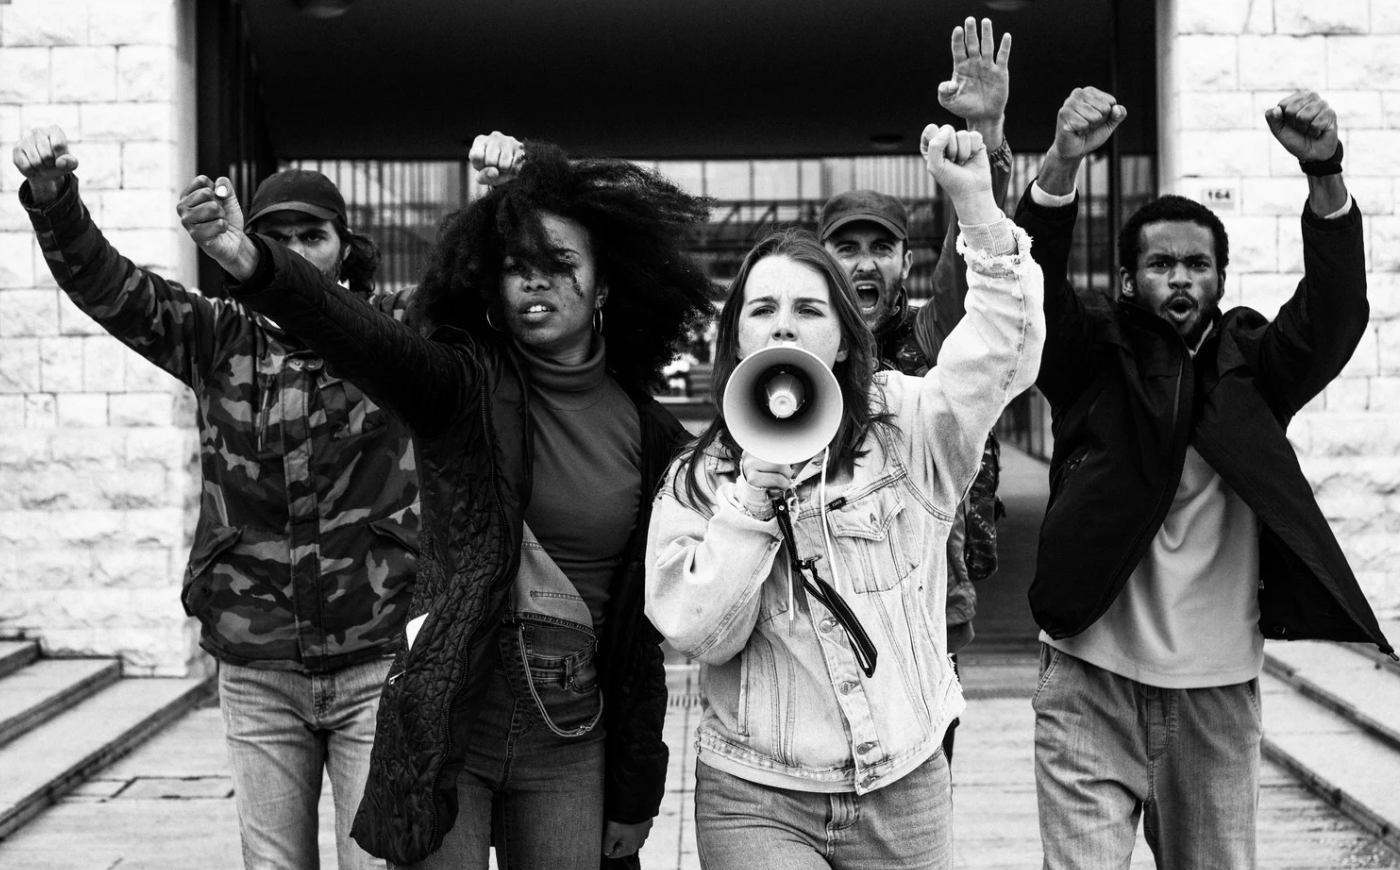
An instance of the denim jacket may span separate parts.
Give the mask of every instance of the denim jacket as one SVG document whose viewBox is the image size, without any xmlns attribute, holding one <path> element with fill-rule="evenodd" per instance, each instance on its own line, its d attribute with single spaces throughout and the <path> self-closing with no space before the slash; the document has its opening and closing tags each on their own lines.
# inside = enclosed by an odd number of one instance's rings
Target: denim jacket
<svg viewBox="0 0 1400 870">
<path fill-rule="evenodd" d="M 890 412 L 898 431 L 875 429 L 851 473 L 832 473 L 822 487 L 821 460 L 810 461 L 798 476 L 790 500 L 800 558 L 821 555 L 816 567 L 848 603 L 878 648 L 875 676 L 864 676 L 841 628 L 826 610 L 792 587 L 777 521 L 746 511 L 736 488 L 738 464 L 721 450 L 677 460 L 657 496 L 648 541 L 647 615 L 675 648 L 700 662 L 704 711 L 697 738 L 700 761 L 752 782 L 807 791 L 867 793 L 899 779 L 936 752 L 947 725 L 963 708 L 962 694 L 948 659 L 945 634 L 946 542 L 957 509 L 979 469 L 984 440 L 1006 404 L 1035 380 L 1044 336 L 1042 273 L 1029 256 L 1029 239 L 1018 231 L 1018 254 L 994 257 L 971 253 L 966 316 L 948 338 L 936 367 L 921 379 L 886 370 L 874 375 L 871 407 Z M 700 505 L 692 505 L 677 486 L 692 460 L 702 463 Z"/>
</svg>

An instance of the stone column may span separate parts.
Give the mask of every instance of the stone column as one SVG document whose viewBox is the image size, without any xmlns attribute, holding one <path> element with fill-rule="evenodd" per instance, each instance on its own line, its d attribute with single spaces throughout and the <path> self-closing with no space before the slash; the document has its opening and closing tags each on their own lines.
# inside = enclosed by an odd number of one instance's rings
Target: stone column
<svg viewBox="0 0 1400 870">
<path fill-rule="evenodd" d="M 1345 370 L 1291 425 L 1289 433 L 1321 505 L 1374 607 L 1383 615 L 1400 616 L 1400 320 L 1400 218 L 1396 212 L 1396 180 L 1400 173 L 1400 3 L 1356 0 L 1159 0 L 1158 46 L 1161 119 L 1161 189 L 1198 199 L 1218 211 L 1230 235 L 1231 251 L 1224 306 L 1247 305 L 1272 317 L 1293 291 L 1303 269 L 1299 215 L 1308 188 L 1296 162 L 1272 138 L 1263 119 L 1264 110 L 1299 87 L 1323 94 L 1337 110 L 1345 152 L 1346 181 L 1365 215 L 1371 325 Z"/>
<path fill-rule="evenodd" d="M 0 7 L 0 300 L 0 636 L 38 638 L 50 655 L 121 655 L 128 674 L 183 675 L 200 657 L 178 597 L 199 493 L 192 398 L 185 387 L 108 336 L 56 288 L 16 194 L 22 179 L 10 161 L 11 149 L 23 132 L 40 125 L 59 124 L 72 144 L 84 199 L 110 242 L 138 264 L 185 283 L 195 280 L 195 252 L 173 212 L 178 192 L 195 172 L 193 0 L 16 0 Z"/>
</svg>

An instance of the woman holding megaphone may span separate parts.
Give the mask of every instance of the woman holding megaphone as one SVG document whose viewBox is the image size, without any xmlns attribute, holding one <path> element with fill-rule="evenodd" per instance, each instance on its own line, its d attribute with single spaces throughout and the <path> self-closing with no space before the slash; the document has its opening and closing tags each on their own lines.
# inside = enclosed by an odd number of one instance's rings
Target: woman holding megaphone
<svg viewBox="0 0 1400 870">
<path fill-rule="evenodd" d="M 962 231 L 958 247 L 969 263 L 967 314 L 944 344 L 937 366 L 923 379 L 876 369 L 873 344 L 844 271 L 812 235 L 791 232 L 767 237 L 745 258 L 720 316 L 714 383 L 724 397 L 722 413 L 671 469 L 653 510 L 647 553 L 647 616 L 677 649 L 701 662 L 705 710 L 699 729 L 695 816 L 701 862 L 704 867 L 951 868 L 951 785 L 940 739 L 964 706 L 945 640 L 946 540 L 959 503 L 978 471 L 983 442 L 1007 402 L 1035 381 L 1044 334 L 1042 274 L 1029 255 L 1030 239 L 1003 215 L 993 199 L 987 156 L 979 134 L 929 126 L 920 142 L 930 172 L 955 206 Z"/>
</svg>

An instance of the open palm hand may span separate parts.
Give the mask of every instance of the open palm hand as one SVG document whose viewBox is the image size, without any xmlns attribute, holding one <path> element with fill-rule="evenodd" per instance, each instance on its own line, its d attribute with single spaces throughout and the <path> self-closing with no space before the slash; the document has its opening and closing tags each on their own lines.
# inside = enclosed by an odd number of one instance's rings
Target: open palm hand
<svg viewBox="0 0 1400 870">
<path fill-rule="evenodd" d="M 952 35 L 953 75 L 938 86 L 938 98 L 943 107 L 966 121 L 995 120 L 1003 117 L 1009 96 L 1009 58 L 1012 35 L 1003 34 L 999 50 L 995 44 L 991 19 L 983 19 L 979 36 L 975 17 L 968 17 L 964 25 L 955 28 Z"/>
</svg>

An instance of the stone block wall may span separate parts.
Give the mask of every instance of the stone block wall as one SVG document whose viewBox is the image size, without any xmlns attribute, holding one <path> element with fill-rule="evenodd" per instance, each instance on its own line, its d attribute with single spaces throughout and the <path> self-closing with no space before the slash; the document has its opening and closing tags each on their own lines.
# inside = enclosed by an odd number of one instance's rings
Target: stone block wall
<svg viewBox="0 0 1400 870">
<path fill-rule="evenodd" d="M 1327 98 L 1337 110 L 1346 154 L 1346 179 L 1365 216 L 1372 324 L 1343 374 L 1294 421 L 1289 433 L 1320 502 L 1374 607 L 1384 615 L 1400 616 L 1400 321 L 1400 214 L 1396 207 L 1400 174 L 1400 3 L 1375 0 L 1158 0 L 1162 192 L 1176 192 L 1212 204 L 1231 236 L 1231 263 L 1226 284 L 1226 305 L 1246 304 L 1272 316 L 1292 292 L 1301 273 L 1300 211 L 1307 194 L 1306 182 L 1293 159 L 1269 135 L 1262 112 L 1296 88 L 1312 88 Z"/>
<path fill-rule="evenodd" d="M 180 229 L 173 207 L 178 193 L 195 171 L 193 3 L 176 0 L 17 0 L 0 6 L 0 274 L 0 636 L 37 637 L 51 654 L 121 655 L 128 674 L 183 675 L 196 658 L 195 633 L 178 602 L 198 491 L 192 396 L 183 386 L 117 342 L 77 309 L 53 283 L 17 194 L 22 179 L 10 160 L 12 146 L 30 128 L 53 124 L 63 127 L 78 159 L 82 194 L 98 224 L 117 248 L 139 264 L 191 284 L 196 274 L 193 246 Z"/>
</svg>

